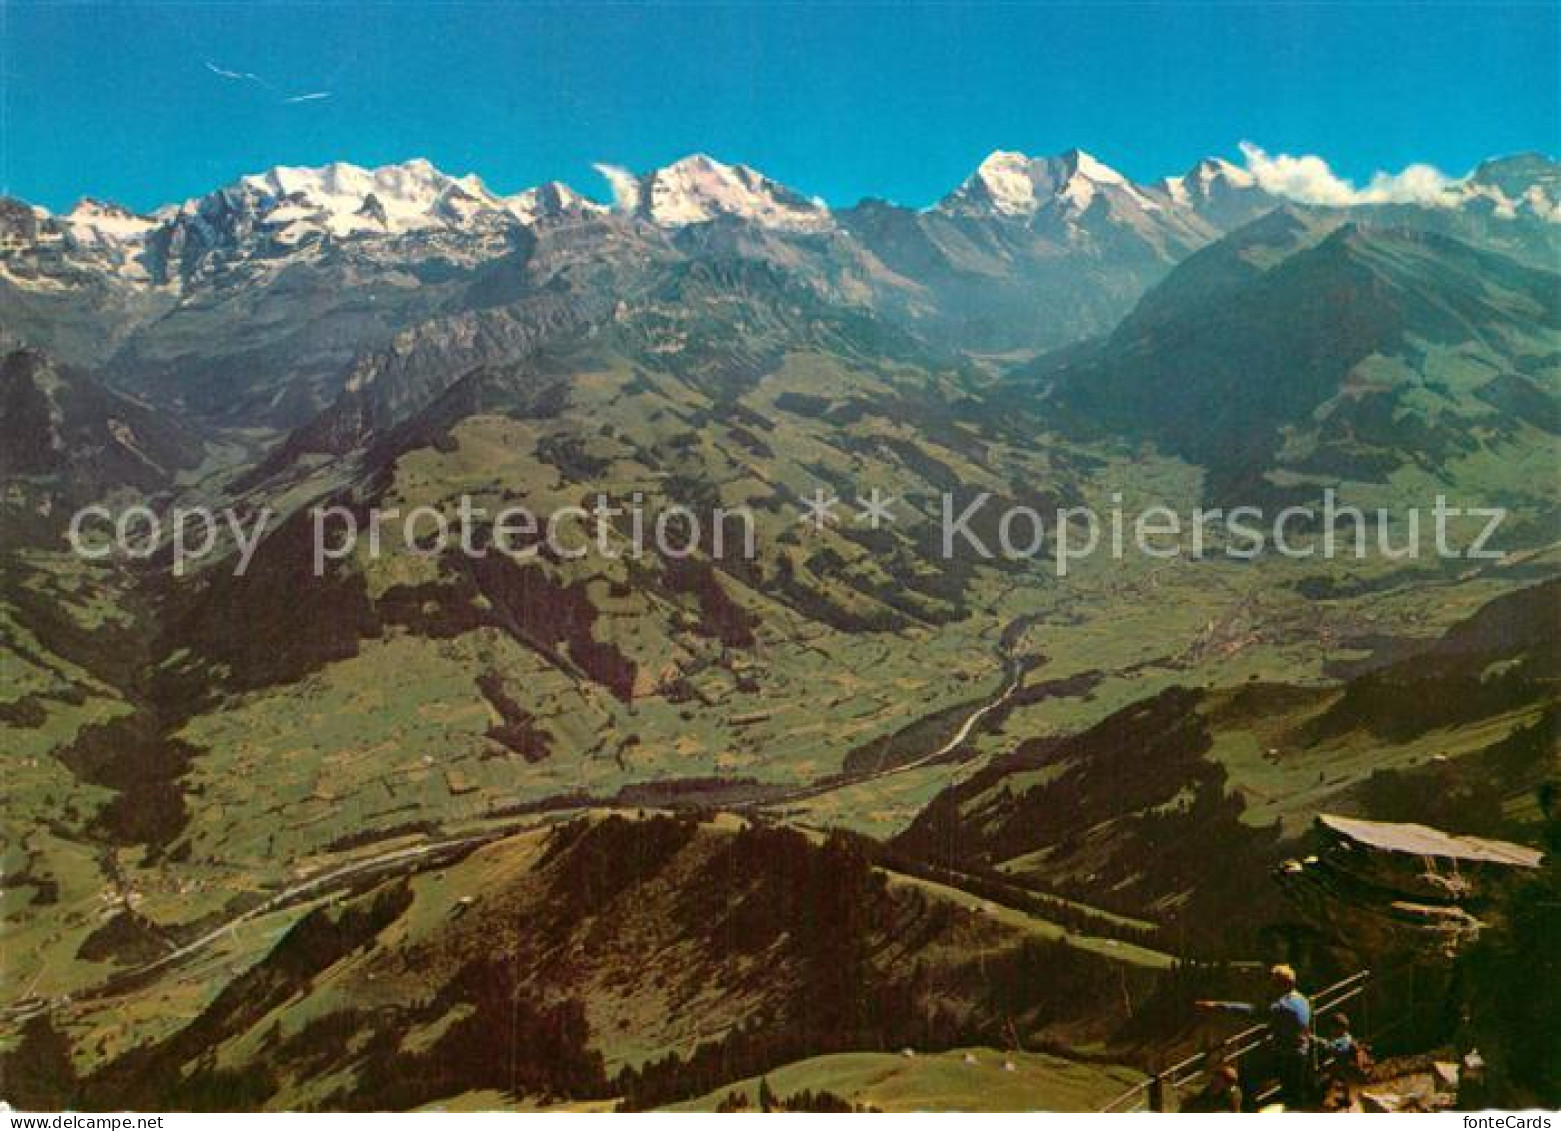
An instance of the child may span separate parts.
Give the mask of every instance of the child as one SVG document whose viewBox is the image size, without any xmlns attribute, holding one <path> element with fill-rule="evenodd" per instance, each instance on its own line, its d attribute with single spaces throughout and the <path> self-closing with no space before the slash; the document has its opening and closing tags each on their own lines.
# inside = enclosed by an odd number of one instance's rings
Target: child
<svg viewBox="0 0 1561 1131">
<path fill-rule="evenodd" d="M 1330 1014 L 1327 1025 L 1328 1035 L 1319 1042 L 1328 1103 L 1329 1108 L 1348 1109 L 1354 1106 L 1358 1088 L 1368 1082 L 1371 1060 L 1367 1049 L 1353 1037 L 1349 1016 L 1341 1012 Z"/>
<path fill-rule="evenodd" d="M 1182 1103 L 1179 1110 L 1183 1112 L 1216 1113 L 1221 1112 L 1238 1113 L 1242 1111 L 1243 1095 L 1238 1083 L 1238 1075 L 1235 1068 L 1225 1064 L 1219 1064 L 1209 1067 L 1205 1087 Z"/>
</svg>

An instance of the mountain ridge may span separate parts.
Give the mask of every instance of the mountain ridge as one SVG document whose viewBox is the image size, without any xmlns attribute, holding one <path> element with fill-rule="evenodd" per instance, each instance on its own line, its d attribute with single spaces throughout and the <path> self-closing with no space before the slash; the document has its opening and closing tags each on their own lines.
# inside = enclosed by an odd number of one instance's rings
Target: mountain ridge
<svg viewBox="0 0 1561 1131">
<path fill-rule="evenodd" d="M 1297 207 L 1268 192 L 1255 174 L 1215 157 L 1155 184 L 1136 184 L 1079 149 L 1048 159 L 1000 150 L 942 202 L 921 210 L 873 201 L 833 209 L 750 169 L 697 154 L 639 176 L 610 168 L 620 199 L 608 208 L 557 182 L 502 197 L 472 174 L 454 178 L 420 159 L 370 170 L 340 162 L 314 168 L 279 166 L 145 216 L 99 201 L 86 201 L 60 217 L 18 201 L 0 201 L 0 290 L 11 335 L 70 364 L 99 370 L 108 383 L 217 421 L 295 428 L 336 399 L 365 355 L 389 348 L 398 334 L 429 320 L 520 301 L 540 287 L 606 287 L 664 259 L 738 256 L 774 263 L 838 304 L 865 308 L 939 349 L 981 355 L 1031 355 L 1104 332 L 1176 264 L 1268 210 Z M 1489 162 L 1458 209 L 1403 204 L 1314 211 L 1425 226 L 1538 263 L 1561 250 L 1561 224 L 1539 218 L 1557 191 L 1554 164 L 1533 156 Z M 1509 192 L 1534 205 L 1519 211 Z"/>
<path fill-rule="evenodd" d="M 596 166 L 615 192 L 615 201 L 603 204 L 558 181 L 548 181 L 507 196 L 493 192 L 476 173 L 452 176 L 421 157 L 371 168 L 339 160 L 317 167 L 278 165 L 243 175 L 209 192 L 142 213 L 117 203 L 87 196 L 63 214 L 8 198 L 32 213 L 35 224 L 63 226 L 77 241 L 127 244 L 160 229 L 236 208 L 271 209 L 270 223 L 284 229 L 312 218 L 329 234 L 398 234 L 496 213 L 526 225 L 543 216 L 571 210 L 593 215 L 617 210 L 672 228 L 730 215 L 797 231 L 826 226 L 834 214 L 863 206 L 871 197 L 850 205 L 829 205 L 743 164 L 728 164 L 697 152 L 639 174 L 606 164 Z M 1202 157 L 1183 174 L 1137 183 L 1080 148 L 1072 148 L 1053 156 L 1034 157 L 1018 151 L 995 150 L 955 189 L 920 212 L 1029 217 L 1051 204 L 1086 211 L 1096 195 L 1115 191 L 1153 209 L 1204 201 L 1217 192 L 1280 201 L 1284 196 L 1263 186 L 1263 178 L 1219 156 Z M 1561 174 L 1555 161 L 1535 151 L 1489 158 L 1450 185 L 1510 216 L 1525 210 L 1542 219 L 1561 223 Z M 13 223 L 1 231 L 14 247 L 25 235 Z"/>
<path fill-rule="evenodd" d="M 1213 496 L 1281 495 L 1312 480 L 1386 482 L 1405 465 L 1449 469 L 1458 458 L 1483 451 L 1542 448 L 1556 430 L 1555 347 L 1561 336 L 1561 300 L 1555 275 L 1435 232 L 1273 213 L 1182 262 L 1096 348 L 1052 366 L 1042 362 L 1028 376 L 1054 381 L 1059 401 L 1114 428 L 1148 436 L 1210 470 Z M 1518 414 L 1492 410 L 1507 402 L 1527 406 Z"/>
</svg>

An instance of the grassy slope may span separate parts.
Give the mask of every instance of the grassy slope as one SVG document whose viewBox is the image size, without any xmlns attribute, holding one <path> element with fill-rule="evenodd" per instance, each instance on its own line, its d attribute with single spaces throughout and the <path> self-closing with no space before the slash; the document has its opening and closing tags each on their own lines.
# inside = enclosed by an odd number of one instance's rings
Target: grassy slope
<svg viewBox="0 0 1561 1131">
<path fill-rule="evenodd" d="M 828 1091 L 854 1104 L 889 1112 L 953 1111 L 987 1112 L 1056 1111 L 1093 1111 L 1143 1078 L 1128 1068 L 1083 1063 L 1041 1053 L 1005 1052 L 987 1046 L 905 1056 L 901 1054 L 874 1052 L 847 1053 L 811 1058 L 785 1066 L 764 1075 L 775 1094 L 782 1098 L 805 1090 Z M 668 1110 L 705 1112 L 714 1111 L 732 1092 L 747 1097 L 749 1110 L 757 1110 L 760 1078 L 754 1076 L 687 1103 L 672 1105 Z"/>
</svg>

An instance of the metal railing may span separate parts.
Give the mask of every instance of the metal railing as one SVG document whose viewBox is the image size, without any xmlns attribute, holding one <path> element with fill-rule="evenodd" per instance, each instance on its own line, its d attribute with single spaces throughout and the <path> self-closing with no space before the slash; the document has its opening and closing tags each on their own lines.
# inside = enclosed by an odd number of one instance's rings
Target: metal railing
<svg viewBox="0 0 1561 1131">
<path fill-rule="evenodd" d="M 1168 1096 L 1179 1092 L 1205 1075 L 1211 1058 L 1217 1063 L 1233 1066 L 1268 1042 L 1268 1027 L 1266 1023 L 1251 1026 L 1236 1033 L 1209 1049 L 1203 1050 L 1154 1073 L 1101 1108 L 1100 1112 L 1166 1111 Z M 1311 999 L 1313 1020 L 1335 1011 L 1365 993 L 1371 978 L 1370 970 L 1361 970 L 1313 995 Z M 1266 1102 L 1278 1094 L 1278 1085 L 1271 1085 L 1254 1098 L 1260 1103 Z"/>
</svg>

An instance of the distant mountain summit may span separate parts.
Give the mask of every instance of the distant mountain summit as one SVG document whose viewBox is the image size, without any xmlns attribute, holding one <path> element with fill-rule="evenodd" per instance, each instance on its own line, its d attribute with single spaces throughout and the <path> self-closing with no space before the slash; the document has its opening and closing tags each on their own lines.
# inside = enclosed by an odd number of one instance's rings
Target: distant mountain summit
<svg viewBox="0 0 1561 1131">
<path fill-rule="evenodd" d="M 936 207 L 952 215 L 1032 216 L 1053 201 L 1083 211 L 1102 191 L 1133 192 L 1126 178 L 1082 150 L 1074 149 L 1055 157 L 1033 158 L 1019 152 L 997 151 L 988 156 L 965 182 Z"/>
<path fill-rule="evenodd" d="M 1190 208 L 1206 221 L 1220 228 L 1231 228 L 1252 219 L 1275 203 L 1273 196 L 1261 187 L 1253 174 L 1221 158 L 1205 158 L 1180 177 L 1167 178 L 1157 186 L 1173 203 Z"/>
<path fill-rule="evenodd" d="M 1537 153 L 1526 153 L 1484 161 L 1463 183 L 1466 195 L 1491 201 L 1499 212 L 1514 215 L 1529 215 L 1542 220 L 1561 222 L 1561 164 Z"/>
<path fill-rule="evenodd" d="M 693 155 L 636 178 L 618 169 L 604 168 L 622 210 L 663 226 L 678 227 L 729 217 L 773 228 L 799 231 L 818 230 L 831 226 L 830 209 L 744 165 L 727 165 L 704 155 Z"/>
<path fill-rule="evenodd" d="M 1073 149 L 1057 156 L 1036 158 L 1018 152 L 998 151 L 986 158 L 969 179 L 934 208 L 949 216 L 971 218 L 999 217 L 1087 232 L 1112 227 L 1126 229 L 1158 243 L 1201 243 L 1218 230 L 1249 219 L 1277 203 L 1277 199 L 1259 186 L 1254 175 L 1218 158 L 1203 159 L 1184 175 L 1141 186 L 1083 150 Z"/>
<path fill-rule="evenodd" d="M 485 211 L 502 209 L 503 205 L 476 176 L 453 177 L 443 173 L 422 158 L 370 170 L 339 162 L 318 168 L 276 167 L 263 173 L 246 176 L 225 189 L 190 202 L 176 212 L 175 219 L 248 216 L 273 227 L 281 239 L 291 238 L 292 233 L 323 230 L 339 236 L 364 231 L 400 233 L 429 227 L 462 225 Z"/>
<path fill-rule="evenodd" d="M 312 253 L 322 245 L 348 240 L 439 234 L 479 235 L 508 227 L 534 224 L 551 217 L 601 215 L 607 210 L 563 184 L 551 182 L 508 197 L 493 193 L 476 175 L 450 176 L 422 158 L 368 170 L 342 161 L 319 167 L 280 166 L 244 177 L 218 190 L 142 216 L 115 204 L 88 199 L 58 217 L 38 208 L 12 203 L 0 216 L 0 252 L 8 253 L 4 266 L 11 274 L 30 257 L 55 258 L 75 266 L 107 272 L 129 282 L 182 289 L 192 275 L 239 261 Z"/>
<path fill-rule="evenodd" d="M 935 207 L 952 215 L 993 215 L 1029 217 L 1050 206 L 1081 213 L 1098 200 L 1144 199 L 1140 190 L 1121 174 L 1081 149 L 1071 149 L 1057 156 L 1037 158 L 1013 151 L 997 151 L 988 156 L 964 183 Z"/>
<path fill-rule="evenodd" d="M 475 175 L 456 177 L 443 173 L 426 160 L 418 159 L 371 170 L 340 162 L 316 168 L 280 167 L 243 177 L 232 185 L 159 213 L 163 226 L 148 235 L 149 256 L 164 263 L 164 276 L 181 277 L 211 264 L 262 256 L 273 257 L 326 242 L 369 237 L 399 237 L 442 233 L 480 236 L 517 225 L 530 225 L 552 216 L 598 214 L 606 210 L 562 184 L 549 183 L 506 198 L 494 193 Z"/>
<path fill-rule="evenodd" d="M 1345 481 L 1379 483 L 1433 469 L 1440 476 L 1490 460 L 1497 469 L 1545 460 L 1561 430 L 1556 361 L 1561 332 L 1561 293 L 1555 275 L 1432 232 L 1285 211 L 1273 212 L 1191 257 L 1145 296 L 1109 337 L 1076 357 L 1040 363 L 1031 373 L 1053 384 L 1054 402 L 1100 422 L 1113 432 L 1146 437 L 1210 470 L 1208 493 L 1223 503 L 1312 492 Z M 1525 484 L 1520 472 L 1505 497 L 1544 503 L 1544 489 Z"/>
<path fill-rule="evenodd" d="M 399 234 L 436 228 L 458 228 L 488 217 L 507 217 L 530 223 L 542 216 L 573 211 L 600 212 L 604 210 L 561 183 L 552 182 L 506 198 L 494 193 L 474 174 L 456 177 L 442 172 L 421 158 L 370 170 L 340 162 L 316 168 L 280 167 L 243 177 L 232 185 L 163 213 L 174 223 L 191 218 L 208 219 L 225 215 L 254 217 L 285 239 L 316 232 L 340 236 L 356 234 Z"/>
</svg>

